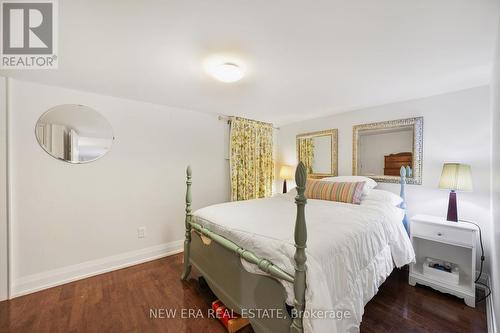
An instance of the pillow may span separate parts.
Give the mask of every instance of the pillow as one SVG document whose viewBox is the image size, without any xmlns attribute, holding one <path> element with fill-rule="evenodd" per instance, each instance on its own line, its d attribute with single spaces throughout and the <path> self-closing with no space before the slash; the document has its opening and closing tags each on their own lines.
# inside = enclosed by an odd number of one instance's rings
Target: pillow
<svg viewBox="0 0 500 333">
<path fill-rule="evenodd" d="M 308 179 L 306 183 L 305 196 L 309 199 L 315 199 L 333 201 L 356 204 L 360 204 L 365 182 L 336 182 Z"/>
<path fill-rule="evenodd" d="M 370 178 L 363 176 L 337 176 L 335 177 L 326 177 L 321 179 L 321 181 L 338 182 L 365 182 L 365 189 L 370 190 L 376 187 L 378 183 L 374 180 Z"/>
<path fill-rule="evenodd" d="M 382 190 L 373 189 L 367 194 L 363 195 L 362 200 L 363 204 L 366 201 L 371 202 L 375 201 L 388 203 L 393 206 L 399 206 L 403 201 L 403 199 L 399 196 L 393 193 L 388 191 Z"/>
</svg>

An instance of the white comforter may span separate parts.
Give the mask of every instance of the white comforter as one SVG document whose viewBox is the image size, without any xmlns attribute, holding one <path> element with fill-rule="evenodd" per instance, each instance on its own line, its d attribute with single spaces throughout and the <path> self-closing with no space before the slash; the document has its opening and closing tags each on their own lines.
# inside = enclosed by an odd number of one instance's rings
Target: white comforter
<svg viewBox="0 0 500 333">
<path fill-rule="evenodd" d="M 414 261 L 414 252 L 408 237 L 401 222 L 404 213 L 401 209 L 380 202 L 364 203 L 357 205 L 320 200 L 308 200 L 306 207 L 306 221 L 308 234 L 307 247 L 307 272 L 306 311 L 311 314 L 318 314 L 318 310 L 325 311 L 348 311 L 351 317 L 342 319 L 304 318 L 305 333 L 358 332 L 365 305 L 376 293 L 380 285 L 391 272 L 395 264 L 399 267 Z M 294 275 L 294 228 L 296 213 L 296 207 L 292 197 L 288 195 L 279 195 L 272 198 L 226 203 L 206 207 L 194 213 L 195 221 L 258 255 L 268 259 L 287 272 Z M 293 285 L 287 282 L 281 281 L 287 290 L 289 304 L 293 303 Z M 243 262 L 246 269 L 256 273 L 261 272 L 256 266 Z"/>
</svg>

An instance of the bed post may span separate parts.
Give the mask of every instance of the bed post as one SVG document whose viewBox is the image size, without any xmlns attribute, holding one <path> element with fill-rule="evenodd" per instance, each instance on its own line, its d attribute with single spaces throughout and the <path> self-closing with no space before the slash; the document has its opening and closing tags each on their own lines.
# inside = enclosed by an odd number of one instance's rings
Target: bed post
<svg viewBox="0 0 500 333">
<path fill-rule="evenodd" d="M 295 179 L 297 187 L 297 195 L 295 199 L 295 202 L 297 206 L 297 214 L 295 228 L 295 245 L 296 249 L 294 257 L 295 261 L 294 294 L 295 294 L 294 303 L 294 316 L 290 330 L 291 333 L 303 333 L 303 314 L 305 307 L 306 275 L 306 255 L 305 251 L 307 238 L 307 233 L 305 217 L 305 205 L 307 201 L 304 194 L 307 177 L 307 173 L 304 165 L 301 161 L 296 168 Z"/>
<path fill-rule="evenodd" d="M 184 267 L 182 275 L 180 280 L 186 280 L 189 275 L 191 270 L 190 255 L 191 231 L 191 224 L 190 226 L 191 218 L 191 206 L 192 198 L 191 193 L 192 175 L 192 171 L 190 166 L 188 166 L 186 172 L 186 196 L 185 203 L 186 201 L 185 216 L 185 230 L 184 253 Z"/>
<path fill-rule="evenodd" d="M 401 166 L 400 171 L 400 196 L 403 200 L 399 207 L 404 210 L 404 215 L 403 220 L 402 222 L 407 232 L 409 233 L 409 226 L 407 214 L 406 209 L 407 209 L 407 205 L 405 197 L 405 190 L 406 178 L 408 171 L 404 166 Z"/>
</svg>

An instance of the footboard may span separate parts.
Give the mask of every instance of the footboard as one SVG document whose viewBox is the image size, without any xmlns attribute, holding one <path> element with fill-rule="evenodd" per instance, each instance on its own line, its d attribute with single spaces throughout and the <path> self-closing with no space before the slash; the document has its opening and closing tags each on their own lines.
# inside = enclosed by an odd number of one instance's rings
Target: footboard
<svg viewBox="0 0 500 333">
<path fill-rule="evenodd" d="M 256 332 L 286 332 L 299 333 L 303 332 L 303 324 L 302 319 L 305 306 L 306 276 L 306 249 L 307 233 L 304 210 L 306 202 L 304 194 L 307 175 L 305 166 L 301 161 L 297 168 L 295 176 L 298 194 L 295 199 L 297 207 L 297 214 L 295 226 L 295 272 L 294 277 L 284 271 L 265 258 L 261 258 L 252 252 L 209 230 L 204 228 L 192 220 L 191 207 L 191 193 L 192 175 L 191 168 L 187 167 L 186 217 L 185 221 L 184 268 L 181 278 L 186 280 L 193 264 L 205 278 L 214 292 L 227 306 L 235 311 L 263 309 L 274 310 L 282 309 L 281 315 L 275 314 L 275 318 L 265 318 L 261 316 L 250 318 L 253 327 Z M 294 318 L 290 319 L 285 310 L 286 290 L 276 279 L 282 279 L 294 284 Z M 241 265 L 241 259 L 258 266 L 260 270 L 270 275 L 270 277 L 249 273 Z M 204 242 L 200 237 L 204 237 L 208 241 Z"/>
<path fill-rule="evenodd" d="M 214 241 L 209 242 L 196 231 L 192 231 L 190 262 L 204 277 L 210 288 L 227 307 L 248 317 L 253 328 L 256 333 L 289 333 L 292 320 L 287 313 L 285 304 L 287 296 L 286 290 L 281 283 L 272 277 L 250 273 L 244 269 L 239 255 L 228 250 Z M 268 311 L 270 317 L 259 315 L 254 310 L 259 309 Z"/>
</svg>

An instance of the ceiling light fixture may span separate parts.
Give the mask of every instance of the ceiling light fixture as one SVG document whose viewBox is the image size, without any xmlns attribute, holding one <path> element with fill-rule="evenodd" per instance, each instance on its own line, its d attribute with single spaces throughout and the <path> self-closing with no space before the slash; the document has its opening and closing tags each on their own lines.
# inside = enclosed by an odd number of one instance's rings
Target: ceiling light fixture
<svg viewBox="0 0 500 333">
<path fill-rule="evenodd" d="M 226 62 L 221 64 L 216 65 L 208 69 L 210 75 L 221 82 L 230 83 L 238 81 L 244 76 L 244 72 L 236 63 Z"/>
</svg>

